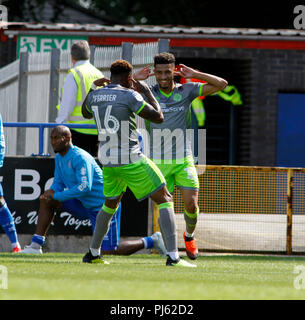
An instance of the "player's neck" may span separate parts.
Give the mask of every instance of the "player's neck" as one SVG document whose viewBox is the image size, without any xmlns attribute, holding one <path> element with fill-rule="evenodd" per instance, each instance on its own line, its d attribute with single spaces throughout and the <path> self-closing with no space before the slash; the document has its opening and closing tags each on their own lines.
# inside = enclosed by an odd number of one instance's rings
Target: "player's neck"
<svg viewBox="0 0 305 320">
<path fill-rule="evenodd" d="M 172 85 L 166 88 L 161 88 L 160 86 L 160 90 L 167 95 L 171 94 L 174 89 L 175 85 L 174 82 L 171 84 Z"/>
<path fill-rule="evenodd" d="M 129 83 L 128 78 L 120 76 L 115 76 L 111 75 L 110 79 L 110 83 L 115 85 L 119 85 L 123 87 L 129 88 L 130 87 Z"/>
</svg>

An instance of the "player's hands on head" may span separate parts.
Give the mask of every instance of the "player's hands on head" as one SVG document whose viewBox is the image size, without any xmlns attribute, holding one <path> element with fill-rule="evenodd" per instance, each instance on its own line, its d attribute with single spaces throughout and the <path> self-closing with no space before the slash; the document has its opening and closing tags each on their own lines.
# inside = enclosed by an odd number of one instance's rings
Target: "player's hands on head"
<svg viewBox="0 0 305 320">
<path fill-rule="evenodd" d="M 196 70 L 192 68 L 188 67 L 183 64 L 179 64 L 175 69 L 174 74 L 176 76 L 180 76 L 187 79 L 195 77 L 196 74 Z"/>
<path fill-rule="evenodd" d="M 137 81 L 138 80 L 145 80 L 149 77 L 155 74 L 153 73 L 151 73 L 151 68 L 149 67 L 146 67 L 142 68 L 133 74 L 133 79 Z"/>
<path fill-rule="evenodd" d="M 106 78 L 103 77 L 103 78 L 98 79 L 93 82 L 96 86 L 101 87 L 102 87 L 109 84 L 110 82 L 110 80 Z"/>
</svg>

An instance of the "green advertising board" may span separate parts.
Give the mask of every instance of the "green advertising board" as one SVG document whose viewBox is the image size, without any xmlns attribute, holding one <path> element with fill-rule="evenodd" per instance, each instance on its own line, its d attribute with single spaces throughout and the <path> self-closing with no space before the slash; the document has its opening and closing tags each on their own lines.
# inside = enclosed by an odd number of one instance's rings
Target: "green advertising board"
<svg viewBox="0 0 305 320">
<path fill-rule="evenodd" d="M 69 50 L 74 42 L 80 40 L 88 40 L 88 37 L 84 36 L 73 36 L 65 35 L 67 36 L 47 35 L 19 35 L 17 41 L 17 58 L 19 58 L 20 52 L 28 52 L 32 53 L 39 52 L 50 52 L 52 48 L 57 48 L 63 51 L 65 50 Z"/>
</svg>

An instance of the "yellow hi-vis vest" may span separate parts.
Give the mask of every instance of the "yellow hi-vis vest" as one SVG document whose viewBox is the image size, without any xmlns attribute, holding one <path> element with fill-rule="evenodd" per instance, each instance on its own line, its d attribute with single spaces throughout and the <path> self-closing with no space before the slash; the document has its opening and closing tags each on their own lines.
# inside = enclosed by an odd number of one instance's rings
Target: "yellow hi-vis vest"
<svg viewBox="0 0 305 320">
<path fill-rule="evenodd" d="M 71 72 L 76 82 L 78 88 L 76 100 L 76 105 L 73 110 L 67 122 L 73 124 L 95 124 L 94 119 L 85 119 L 82 115 L 81 111 L 83 102 L 87 95 L 93 82 L 98 79 L 104 77 L 103 73 L 96 68 L 88 62 L 83 64 L 72 68 L 67 72 Z M 81 133 L 89 134 L 93 135 L 97 135 L 97 129 L 80 129 L 72 128 L 72 129 Z M 57 107 L 58 111 L 60 108 L 60 104 Z"/>
<path fill-rule="evenodd" d="M 198 124 L 200 127 L 204 126 L 205 122 L 205 118 L 206 118 L 205 114 L 205 110 L 203 100 L 198 97 L 192 101 L 192 108 L 196 117 Z"/>
<path fill-rule="evenodd" d="M 236 87 L 232 85 L 228 85 L 226 88 L 221 91 L 217 92 L 217 95 L 221 97 L 223 99 L 227 101 L 230 101 L 234 106 L 237 105 L 242 105 L 243 103 L 241 98 L 241 94 L 238 91 Z"/>
<path fill-rule="evenodd" d="M 243 104 L 242 100 L 241 95 L 235 86 L 231 85 L 229 85 L 224 89 L 214 94 L 215 95 L 217 95 L 223 99 L 227 101 L 229 101 L 235 106 L 241 105 Z M 206 117 L 205 112 L 204 103 L 203 105 L 203 100 L 198 97 L 192 101 L 192 107 L 196 117 L 197 118 L 198 126 L 204 126 Z"/>
</svg>

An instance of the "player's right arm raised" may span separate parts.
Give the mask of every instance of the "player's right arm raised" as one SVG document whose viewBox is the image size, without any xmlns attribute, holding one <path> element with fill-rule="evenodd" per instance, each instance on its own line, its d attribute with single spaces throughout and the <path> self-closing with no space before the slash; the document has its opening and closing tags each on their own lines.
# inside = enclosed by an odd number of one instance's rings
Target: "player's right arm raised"
<svg viewBox="0 0 305 320">
<path fill-rule="evenodd" d="M 138 114 L 138 116 L 155 123 L 162 123 L 164 119 L 164 117 L 161 108 L 158 102 L 155 98 L 147 84 L 143 82 L 133 80 L 134 88 L 137 91 L 145 96 L 146 103 L 144 107 Z"/>
</svg>

